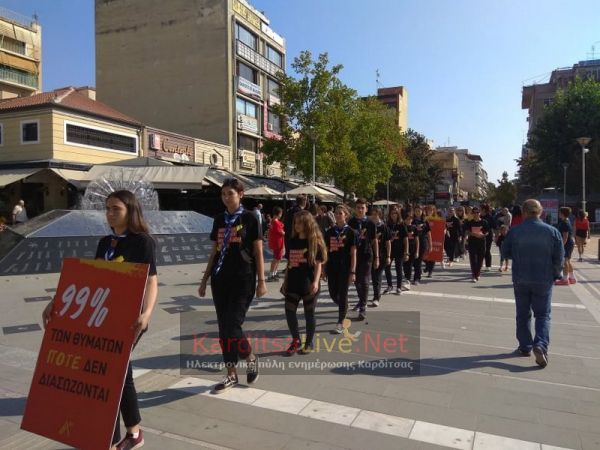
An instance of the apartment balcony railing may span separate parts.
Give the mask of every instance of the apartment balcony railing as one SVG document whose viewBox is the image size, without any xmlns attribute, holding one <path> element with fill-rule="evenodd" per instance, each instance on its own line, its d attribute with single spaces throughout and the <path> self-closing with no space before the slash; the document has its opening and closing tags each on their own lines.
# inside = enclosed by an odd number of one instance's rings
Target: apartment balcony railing
<svg viewBox="0 0 600 450">
<path fill-rule="evenodd" d="M 34 75 L 28 74 L 21 71 L 16 70 L 6 66 L 0 66 L 0 81 L 5 81 L 14 83 L 35 89 L 39 88 L 38 87 L 38 77 Z"/>
<path fill-rule="evenodd" d="M 237 55 L 245 59 L 269 74 L 275 76 L 279 72 L 284 70 L 260 54 L 250 47 L 246 45 L 239 40 L 236 40 L 236 49 Z"/>
<path fill-rule="evenodd" d="M 33 29 L 34 24 L 37 24 L 37 16 L 30 17 L 10 10 L 4 7 L 0 7 L 0 17 L 24 27 L 29 29 Z"/>
</svg>

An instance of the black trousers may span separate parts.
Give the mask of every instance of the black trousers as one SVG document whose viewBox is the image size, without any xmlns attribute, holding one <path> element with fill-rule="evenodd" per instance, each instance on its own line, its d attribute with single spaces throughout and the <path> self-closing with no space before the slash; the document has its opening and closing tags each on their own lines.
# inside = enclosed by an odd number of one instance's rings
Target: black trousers
<svg viewBox="0 0 600 450">
<path fill-rule="evenodd" d="M 486 267 L 491 267 L 492 265 L 492 261 L 491 248 L 493 244 L 493 235 L 491 231 L 486 235 L 485 240 L 485 263 Z"/>
<path fill-rule="evenodd" d="M 421 278 L 421 267 L 422 261 L 419 255 L 413 253 L 409 253 L 408 260 L 403 262 L 404 276 L 410 282 L 413 269 L 415 274 L 415 279 L 419 279 Z M 418 273 L 418 278 L 417 277 L 417 271 Z"/>
<path fill-rule="evenodd" d="M 403 251 L 398 255 L 392 254 L 392 264 L 385 267 L 385 272 L 387 284 L 389 287 L 393 286 L 392 273 L 391 268 L 393 264 L 396 272 L 396 287 L 400 290 L 403 278 Z"/>
<path fill-rule="evenodd" d="M 212 276 L 211 284 L 219 331 L 219 339 L 224 361 L 227 367 L 235 366 L 240 359 L 246 359 L 253 351 L 242 329 L 246 314 L 255 294 L 255 274 L 239 276 L 234 280 L 227 276 Z"/>
<path fill-rule="evenodd" d="M 357 291 L 358 299 L 359 310 L 363 311 L 366 310 L 366 307 L 369 290 L 369 285 L 371 273 L 371 269 L 372 261 L 371 259 L 358 259 L 357 263 L 355 279 L 355 287 Z"/>
<path fill-rule="evenodd" d="M 486 244 L 484 239 L 480 239 L 471 237 L 468 242 L 468 248 L 471 271 L 474 278 L 479 278 L 483 264 L 486 248 Z"/>
<path fill-rule="evenodd" d="M 448 258 L 449 262 L 453 262 L 458 252 L 457 250 L 459 242 L 458 241 L 458 237 L 448 236 L 446 236 L 444 243 L 445 251 Z"/>
<path fill-rule="evenodd" d="M 138 400 L 132 372 L 132 365 L 129 361 L 122 393 L 112 441 L 113 446 L 121 440 L 120 423 L 120 417 L 122 416 L 125 427 L 133 427 L 141 422 L 141 416 L 139 410 Z M 134 343 L 133 348 L 135 348 L 141 337 L 147 330 L 143 330 L 139 335 Z"/>
<path fill-rule="evenodd" d="M 342 323 L 346 317 L 348 308 L 349 272 L 349 270 L 341 270 L 339 267 L 333 268 L 328 267 L 327 280 L 329 294 L 334 303 L 338 306 L 338 323 Z"/>
<path fill-rule="evenodd" d="M 377 269 L 372 265 L 371 274 L 372 282 L 374 293 L 374 300 L 379 300 L 381 296 L 381 287 L 383 274 L 385 270 L 386 266 L 386 259 L 380 260 Z"/>
<path fill-rule="evenodd" d="M 288 292 L 285 298 L 285 311 L 288 327 L 291 334 L 294 339 L 300 340 L 299 328 L 297 314 L 297 309 L 301 300 L 303 301 L 304 310 L 306 325 L 306 338 L 305 343 L 312 345 L 316 327 L 315 310 L 319 292 L 313 296 L 302 296 Z"/>
</svg>

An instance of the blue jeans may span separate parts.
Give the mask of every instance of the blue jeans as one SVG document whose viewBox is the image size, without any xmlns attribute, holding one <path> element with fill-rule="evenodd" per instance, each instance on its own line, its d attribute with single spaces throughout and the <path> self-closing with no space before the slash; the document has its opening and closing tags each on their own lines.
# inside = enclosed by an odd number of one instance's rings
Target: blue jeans
<svg viewBox="0 0 600 450">
<path fill-rule="evenodd" d="M 526 351 L 531 351 L 533 346 L 540 346 L 544 351 L 548 351 L 551 311 L 552 283 L 519 283 L 514 285 L 514 290 L 516 305 L 516 336 L 518 340 L 520 349 Z M 535 337 L 532 339 L 531 326 L 532 311 L 535 318 Z"/>
</svg>

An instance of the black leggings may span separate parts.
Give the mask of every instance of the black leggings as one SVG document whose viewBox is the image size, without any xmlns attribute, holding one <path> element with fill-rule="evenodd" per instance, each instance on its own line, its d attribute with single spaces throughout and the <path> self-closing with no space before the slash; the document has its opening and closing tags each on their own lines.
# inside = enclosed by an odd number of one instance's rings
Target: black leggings
<svg viewBox="0 0 600 450">
<path fill-rule="evenodd" d="M 421 280 L 421 274 L 422 268 L 421 270 L 422 261 L 420 255 L 416 255 L 413 253 L 409 255 L 408 261 L 403 262 L 404 276 L 410 282 L 413 269 L 414 269 L 414 280 Z"/>
<path fill-rule="evenodd" d="M 385 272 L 387 284 L 389 287 L 393 287 L 392 273 L 391 268 L 393 263 L 395 267 L 396 274 L 397 288 L 400 289 L 401 287 L 403 276 L 403 251 L 398 255 L 392 255 L 392 264 L 385 267 Z"/>
<path fill-rule="evenodd" d="M 225 365 L 229 367 L 235 366 L 240 359 L 246 359 L 253 351 L 242 329 L 246 314 L 255 294 L 255 277 L 253 273 L 251 276 L 241 276 L 234 280 L 223 278 L 212 277 L 211 285 L 219 330 L 219 340 Z"/>
<path fill-rule="evenodd" d="M 471 269 L 472 274 L 473 278 L 479 278 L 480 276 L 486 249 L 486 244 L 484 240 L 480 238 L 481 239 L 470 237 L 468 244 L 468 250 Z"/>
<path fill-rule="evenodd" d="M 456 257 L 458 252 L 457 250 L 459 242 L 458 241 L 458 237 L 447 236 L 445 240 L 445 249 L 447 257 L 449 262 L 453 262 L 455 257 L 455 255 Z"/>
<path fill-rule="evenodd" d="M 332 267 L 328 272 L 327 278 L 329 294 L 334 303 L 339 307 L 338 316 L 338 323 L 343 323 L 343 321 L 346 317 L 348 308 L 348 300 L 349 278 L 350 275 L 348 270 L 334 270 Z"/>
<path fill-rule="evenodd" d="M 315 312 L 318 294 L 318 291 L 317 294 L 313 296 L 306 296 L 302 297 L 292 293 L 288 293 L 285 298 L 285 310 L 286 318 L 289 330 L 293 338 L 299 340 L 300 338 L 297 314 L 297 309 L 301 300 L 303 301 L 304 311 L 306 323 L 306 339 L 305 344 L 309 344 L 312 345 L 316 327 Z"/>
<path fill-rule="evenodd" d="M 379 300 L 381 296 L 381 289 L 382 279 L 383 273 L 386 267 L 386 259 L 380 260 L 377 269 L 373 266 L 371 270 L 371 275 L 373 287 L 374 295 L 373 300 Z"/>
<path fill-rule="evenodd" d="M 493 236 L 492 231 L 489 231 L 489 232 L 485 239 L 486 240 L 485 245 L 485 263 L 486 267 L 491 267 L 492 265 L 492 260 L 491 249 L 493 242 Z"/>
<path fill-rule="evenodd" d="M 121 440 L 120 423 L 120 418 L 122 414 L 125 427 L 133 427 L 141 422 L 141 416 L 139 410 L 138 400 L 132 372 L 132 365 L 129 361 L 122 393 L 112 441 L 113 446 Z M 141 337 L 147 330 L 143 330 L 139 335 L 134 343 L 133 348 L 135 348 Z"/>
</svg>

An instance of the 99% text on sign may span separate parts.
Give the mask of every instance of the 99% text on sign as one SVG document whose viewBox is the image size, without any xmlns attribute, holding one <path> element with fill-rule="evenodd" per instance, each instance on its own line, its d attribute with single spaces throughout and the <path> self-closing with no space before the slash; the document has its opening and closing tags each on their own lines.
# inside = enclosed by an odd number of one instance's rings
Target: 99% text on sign
<svg viewBox="0 0 600 450">
<path fill-rule="evenodd" d="M 62 295 L 61 300 L 64 305 L 58 313 L 61 317 L 66 314 L 75 302 L 75 305 L 73 309 L 77 309 L 73 313 L 68 316 L 72 319 L 77 319 L 82 315 L 86 307 L 93 309 L 87 322 L 87 327 L 100 327 L 108 315 L 109 310 L 104 304 L 110 293 L 110 288 L 97 288 L 90 300 L 91 291 L 89 287 L 84 287 L 78 290 L 75 284 L 71 284 L 65 290 Z"/>
</svg>

